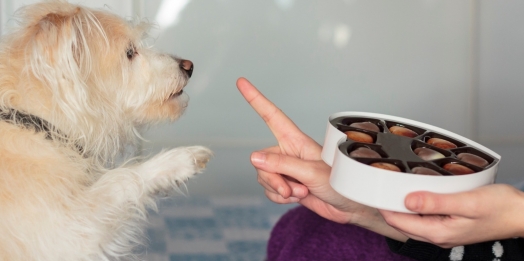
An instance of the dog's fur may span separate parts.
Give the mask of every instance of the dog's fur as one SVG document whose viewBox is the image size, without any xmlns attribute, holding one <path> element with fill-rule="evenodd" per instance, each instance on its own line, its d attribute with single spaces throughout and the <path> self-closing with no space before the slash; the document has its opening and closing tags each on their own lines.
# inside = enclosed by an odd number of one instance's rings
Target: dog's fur
<svg viewBox="0 0 524 261">
<path fill-rule="evenodd" d="M 28 6 L 18 12 L 18 27 L 0 41 L 0 113 L 4 119 L 0 120 L 0 260 L 115 260 L 132 255 L 134 246 L 141 243 L 141 230 L 149 208 L 156 208 L 154 200 L 157 194 L 168 194 L 193 175 L 202 171 L 211 155 L 210 149 L 198 146 L 177 148 L 162 152 L 146 161 L 132 161 L 120 167 L 112 166 L 124 148 L 137 142 L 137 128 L 168 120 L 176 120 L 183 112 L 189 99 L 181 92 L 191 75 L 187 61 L 153 51 L 140 44 L 149 25 L 143 22 L 128 22 L 110 13 L 70 4 L 64 1 L 55 0 Z M 24 123 L 17 115 L 27 115 L 35 124 Z"/>
</svg>

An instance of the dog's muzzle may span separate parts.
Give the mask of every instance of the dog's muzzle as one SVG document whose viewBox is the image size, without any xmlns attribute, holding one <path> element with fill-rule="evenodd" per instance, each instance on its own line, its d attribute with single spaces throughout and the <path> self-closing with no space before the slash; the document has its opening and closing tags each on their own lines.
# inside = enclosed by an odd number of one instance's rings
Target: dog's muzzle
<svg viewBox="0 0 524 261">
<path fill-rule="evenodd" d="M 179 65 L 182 70 L 187 74 L 188 78 L 190 78 L 192 76 L 193 70 L 194 67 L 192 62 L 189 60 L 180 60 Z"/>
</svg>

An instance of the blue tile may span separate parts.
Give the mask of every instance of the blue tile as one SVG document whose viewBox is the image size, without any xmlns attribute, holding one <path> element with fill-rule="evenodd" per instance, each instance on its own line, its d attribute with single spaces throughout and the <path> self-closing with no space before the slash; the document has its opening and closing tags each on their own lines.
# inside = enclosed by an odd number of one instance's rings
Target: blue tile
<svg viewBox="0 0 524 261">
<path fill-rule="evenodd" d="M 266 214 L 272 214 L 281 215 L 285 213 L 289 210 L 298 206 L 300 205 L 298 204 L 277 204 L 268 200 L 266 201 L 263 207 L 265 211 Z"/>
<path fill-rule="evenodd" d="M 270 227 L 269 221 L 266 213 L 264 213 L 263 209 L 256 207 L 221 207 L 214 210 L 217 223 L 219 226 L 228 228 L 233 227 L 248 228 L 269 229 Z"/>
<path fill-rule="evenodd" d="M 198 207 L 202 207 L 202 206 L 206 207 L 211 205 L 210 200 L 209 198 L 201 197 L 187 197 L 179 196 L 177 197 L 163 199 L 158 202 L 159 208 L 165 208 L 172 207 L 174 208 L 182 206 Z"/>
<path fill-rule="evenodd" d="M 166 234 L 165 230 L 156 228 L 155 229 L 151 228 L 148 228 L 147 231 L 148 245 L 147 247 L 149 252 L 161 253 L 165 253 L 166 251 Z"/>
<path fill-rule="evenodd" d="M 253 260 L 260 261 L 264 260 L 266 256 L 267 242 L 265 241 L 232 241 L 227 243 L 227 247 L 229 252 L 232 256 L 235 261 L 239 260 L 238 261 L 242 260 L 249 261 Z"/>
<path fill-rule="evenodd" d="M 212 199 L 203 197 L 177 197 L 170 199 L 164 199 L 159 204 L 160 212 L 155 218 L 163 223 L 151 225 L 147 232 L 148 240 L 147 248 L 143 252 L 167 256 L 172 261 L 264 261 L 266 256 L 267 240 L 237 240 L 227 241 L 223 235 L 225 229 L 235 229 L 235 231 L 244 229 L 248 230 L 252 229 L 269 231 L 275 218 L 282 215 L 290 209 L 296 207 L 298 204 L 276 204 L 263 197 L 263 204 L 256 200 L 257 204 L 249 205 L 235 205 L 234 200 L 228 203 L 227 199 L 220 199 L 223 204 L 212 204 L 216 198 Z M 190 246 L 194 240 L 216 241 L 218 245 L 225 244 L 228 253 L 213 254 L 203 253 L 188 254 L 184 253 L 177 253 L 176 250 L 168 247 L 174 240 L 186 241 Z M 213 211 L 213 216 L 195 217 L 183 217 L 169 216 L 169 212 L 174 214 L 179 206 L 189 210 L 193 208 L 208 208 Z M 147 253 L 145 259 L 147 260 Z"/>
<path fill-rule="evenodd" d="M 172 239 L 183 239 L 187 240 L 204 239 L 218 240 L 222 238 L 222 234 L 221 230 L 217 226 L 215 219 L 211 218 L 165 218 L 165 223 L 169 232 L 169 237 Z"/>
</svg>

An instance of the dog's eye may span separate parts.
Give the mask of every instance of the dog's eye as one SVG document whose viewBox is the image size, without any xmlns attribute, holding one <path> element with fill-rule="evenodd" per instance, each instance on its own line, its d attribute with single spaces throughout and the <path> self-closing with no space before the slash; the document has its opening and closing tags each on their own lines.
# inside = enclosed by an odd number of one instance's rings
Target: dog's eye
<svg viewBox="0 0 524 261">
<path fill-rule="evenodd" d="M 130 60 L 132 60 L 136 54 L 139 54 L 136 51 L 135 47 L 133 46 L 131 46 L 127 49 L 126 54 L 127 58 Z"/>
</svg>

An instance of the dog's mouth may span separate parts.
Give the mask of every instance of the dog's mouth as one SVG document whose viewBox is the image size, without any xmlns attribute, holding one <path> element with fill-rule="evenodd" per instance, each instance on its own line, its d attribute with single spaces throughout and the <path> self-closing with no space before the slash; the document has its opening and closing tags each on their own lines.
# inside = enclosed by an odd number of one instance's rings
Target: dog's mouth
<svg viewBox="0 0 524 261">
<path fill-rule="evenodd" d="M 183 89 L 182 89 L 178 91 L 170 94 L 169 97 L 169 99 L 172 99 L 178 97 L 183 94 Z"/>
</svg>

